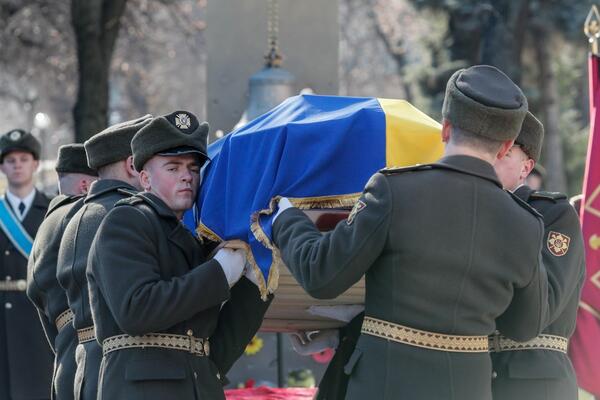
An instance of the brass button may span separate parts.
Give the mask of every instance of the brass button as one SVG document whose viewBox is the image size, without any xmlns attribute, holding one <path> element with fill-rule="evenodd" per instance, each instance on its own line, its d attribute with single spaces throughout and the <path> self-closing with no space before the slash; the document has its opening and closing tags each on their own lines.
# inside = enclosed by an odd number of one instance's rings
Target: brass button
<svg viewBox="0 0 600 400">
<path fill-rule="evenodd" d="M 189 336 L 193 336 L 193 330 L 190 329 L 185 333 Z"/>
<path fill-rule="evenodd" d="M 5 303 L 5 308 L 8 309 L 12 309 L 12 304 L 10 302 L 6 302 L 8 303 Z"/>
<path fill-rule="evenodd" d="M 498 372 L 494 371 L 492 373 L 492 379 L 496 379 L 497 377 L 497 373 Z"/>
<path fill-rule="evenodd" d="M 9 250 L 5 250 L 4 255 L 5 253 L 5 257 L 6 256 L 10 255 L 10 251 Z"/>
</svg>

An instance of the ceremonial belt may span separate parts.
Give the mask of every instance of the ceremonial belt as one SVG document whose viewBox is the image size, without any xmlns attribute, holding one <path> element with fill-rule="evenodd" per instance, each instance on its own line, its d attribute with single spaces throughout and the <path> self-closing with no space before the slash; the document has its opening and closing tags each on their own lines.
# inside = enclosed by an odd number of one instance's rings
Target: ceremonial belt
<svg viewBox="0 0 600 400">
<path fill-rule="evenodd" d="M 10 207 L 8 206 L 6 198 L 3 195 L 0 199 L 0 228 L 6 235 L 10 241 L 21 254 L 27 259 L 33 246 L 33 240 L 17 218 L 14 213 L 10 211 Z"/>
<path fill-rule="evenodd" d="M 73 312 L 69 309 L 67 309 L 58 316 L 55 320 L 55 324 L 58 331 L 59 331 L 74 320 L 74 316 Z"/>
<path fill-rule="evenodd" d="M 362 333 L 381 338 L 412 346 L 447 352 L 460 352 L 471 353 L 488 352 L 488 336 L 472 336 L 452 335 L 430 332 L 412 328 L 371 317 L 365 316 L 362 327 Z"/>
<path fill-rule="evenodd" d="M 553 335 L 540 335 L 533 339 L 525 342 L 518 342 L 501 335 L 498 334 L 489 336 L 489 352 L 517 351 L 522 350 L 530 350 L 539 349 L 556 351 L 564 353 L 567 353 L 567 351 L 569 340 L 564 337 Z"/>
<path fill-rule="evenodd" d="M 208 356 L 210 353 L 210 345 L 208 339 L 201 338 L 197 338 L 191 335 L 181 335 L 154 333 L 151 333 L 141 336 L 119 335 L 110 337 L 104 340 L 102 345 L 104 356 L 114 351 L 131 348 L 160 348 L 185 351 L 198 356 Z"/>
<path fill-rule="evenodd" d="M 0 291 L 26 291 L 27 287 L 27 285 L 26 280 L 22 279 L 14 280 L 7 279 L 5 280 L 0 281 Z"/>
<path fill-rule="evenodd" d="M 92 341 L 96 339 L 94 325 L 92 325 L 92 326 L 77 330 L 77 333 L 79 344 L 81 344 Z"/>
</svg>

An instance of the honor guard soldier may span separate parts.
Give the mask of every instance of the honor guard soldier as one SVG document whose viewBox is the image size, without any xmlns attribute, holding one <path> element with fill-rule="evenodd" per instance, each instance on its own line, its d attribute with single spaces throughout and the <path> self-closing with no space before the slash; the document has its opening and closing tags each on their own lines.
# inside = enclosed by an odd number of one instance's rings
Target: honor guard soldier
<svg viewBox="0 0 600 400">
<path fill-rule="evenodd" d="M 83 144 L 70 144 L 59 147 L 57 162 L 55 169 L 58 174 L 59 195 L 52 200 L 45 218 L 39 228 L 28 263 L 27 295 L 37 308 L 42 326 L 55 356 L 52 392 L 54 400 L 72 400 L 74 396 L 73 387 L 76 367 L 75 360 L 75 350 L 78 343 L 76 333 L 73 326 L 73 315 L 68 306 L 66 295 L 56 278 L 58 253 L 61 240 L 66 226 L 73 214 L 79 210 L 83 204 L 83 199 L 93 181 L 97 180 L 97 172 L 89 168 Z"/>
<path fill-rule="evenodd" d="M 538 337 L 524 343 L 517 343 L 499 334 L 490 337 L 490 348 L 494 372 L 492 384 L 494 400 L 576 400 L 578 396 L 577 383 L 573 367 L 567 355 L 568 341 L 574 330 L 581 290 L 585 275 L 585 263 L 583 239 L 577 211 L 569 204 L 567 196 L 561 193 L 536 191 L 523 184 L 539 159 L 543 140 L 543 126 L 532 114 L 528 113 L 519 136 L 510 152 L 495 165 L 498 176 L 506 189 L 511 191 L 534 208 L 543 216 L 545 229 L 542 257 L 548 276 L 549 286 L 554 289 L 549 294 L 550 309 L 549 324 Z"/>
<path fill-rule="evenodd" d="M 540 258 L 543 230 L 541 218 L 529 206 L 502 189 L 492 165 L 512 147 L 527 111 L 527 101 L 520 89 L 502 72 L 492 66 L 475 66 L 456 72 L 449 80 L 444 101 L 442 139 L 446 144 L 444 157 L 434 164 L 383 170 L 373 176 L 346 221 L 338 224 L 333 231 L 321 234 L 307 217 L 283 197 L 273 224 L 274 239 L 286 263 L 300 284 L 315 298 L 335 298 L 366 274 L 365 317 L 355 351 L 344 368 L 350 379 L 346 398 L 351 399 L 435 399 L 488 400 L 492 398 L 491 383 L 492 371 L 487 338 L 499 326 L 511 339 L 524 341 L 539 335 L 547 314 L 547 279 Z"/>
<path fill-rule="evenodd" d="M 69 306 L 74 315 L 73 325 L 77 331 L 78 343 L 76 350 L 76 359 L 77 367 L 74 385 L 75 399 L 96 400 L 98 375 L 103 350 L 95 340 L 94 327 L 90 307 L 86 271 L 89 251 L 94 237 L 103 219 L 116 202 L 134 194 L 140 189 L 138 175 L 133 165 L 133 159 L 130 146 L 133 136 L 150 121 L 152 116 L 148 115 L 134 120 L 121 123 L 108 128 L 89 139 L 84 144 L 88 160 L 88 167 L 98 170 L 99 180 L 93 183 L 80 210 L 75 213 L 65 229 L 60 246 L 57 267 L 57 277 L 60 284 L 66 292 Z"/>
<path fill-rule="evenodd" d="M 225 399 L 222 384 L 225 375 L 259 328 L 270 301 L 262 301 L 252 273 L 242 278 L 245 262 L 245 251 L 221 247 L 212 259 L 208 259 L 206 251 L 181 222 L 184 211 L 192 207 L 200 184 L 200 168 L 207 160 L 208 123 L 200 123 L 190 112 L 178 111 L 168 115 L 155 118 L 135 136 L 132 142 L 134 160 L 144 191 L 119 203 L 105 218 L 93 243 L 88 269 L 92 308 L 98 340 L 102 345 L 104 356 L 101 369 L 98 400 Z"/>
<path fill-rule="evenodd" d="M 39 166 L 40 144 L 31 134 L 22 130 L 12 130 L 0 137 L 0 168 L 7 178 L 8 186 L 6 193 L 0 199 L 0 299 L 0 400 L 49 399 L 52 376 L 52 365 L 53 355 L 45 337 L 35 308 L 26 296 L 27 260 L 29 256 L 34 238 L 48 208 L 49 200 L 46 196 L 35 189 L 33 175 Z"/>
</svg>

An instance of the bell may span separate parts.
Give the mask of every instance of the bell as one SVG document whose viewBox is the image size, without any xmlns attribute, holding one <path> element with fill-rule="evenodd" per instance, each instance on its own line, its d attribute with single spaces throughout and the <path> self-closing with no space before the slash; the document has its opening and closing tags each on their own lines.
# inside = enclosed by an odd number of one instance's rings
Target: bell
<svg viewBox="0 0 600 400">
<path fill-rule="evenodd" d="M 267 65 L 260 71 L 250 77 L 249 82 L 249 94 L 247 107 L 242 116 L 239 122 L 235 125 L 234 129 L 238 128 L 275 107 L 287 98 L 295 95 L 295 76 L 288 71 L 279 67 Z"/>
</svg>

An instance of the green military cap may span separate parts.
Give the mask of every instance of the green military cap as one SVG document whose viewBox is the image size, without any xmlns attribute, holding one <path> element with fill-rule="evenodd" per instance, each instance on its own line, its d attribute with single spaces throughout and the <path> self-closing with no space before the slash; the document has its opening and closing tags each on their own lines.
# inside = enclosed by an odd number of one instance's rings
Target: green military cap
<svg viewBox="0 0 600 400">
<path fill-rule="evenodd" d="M 442 112 L 443 118 L 447 120 L 454 126 L 480 136 L 499 141 L 515 139 L 519 133 L 528 108 L 528 104 L 526 98 L 519 87 L 515 84 L 502 71 L 492 66 L 478 65 L 465 69 L 459 70 L 453 74 L 447 84 Z"/>
<path fill-rule="evenodd" d="M 93 176 L 97 176 L 97 171 L 89 167 L 87 163 L 87 158 L 84 146 L 84 144 L 74 143 L 72 144 L 67 144 L 59 147 L 57 160 L 55 168 L 57 173 L 80 173 Z"/>
<path fill-rule="evenodd" d="M 30 133 L 20 129 L 14 129 L 0 136 L 0 163 L 2 163 L 6 155 L 12 151 L 23 151 L 31 153 L 36 161 L 38 160 L 41 152 L 41 145 L 37 139 Z"/>
<path fill-rule="evenodd" d="M 148 114 L 133 120 L 123 122 L 109 127 L 87 140 L 84 144 L 88 162 L 88 166 L 93 169 L 97 169 L 103 166 L 119 161 L 123 160 L 132 155 L 131 146 L 131 142 L 133 137 L 141 128 L 145 126 L 152 120 L 152 116 Z"/>
<path fill-rule="evenodd" d="M 542 145 L 544 137 L 544 129 L 543 124 L 530 112 L 528 112 L 523 122 L 520 134 L 514 142 L 519 145 L 526 154 L 537 163 L 540 157 Z"/>
<path fill-rule="evenodd" d="M 191 113 L 187 111 L 175 111 L 173 113 L 155 118 L 135 135 L 131 144 L 134 160 L 134 165 L 137 170 L 141 171 L 145 163 L 155 155 L 177 155 L 193 153 L 197 154 L 201 157 L 202 161 L 208 160 L 207 151 L 207 139 L 209 130 L 209 126 L 207 122 L 200 123 L 196 117 Z"/>
</svg>

